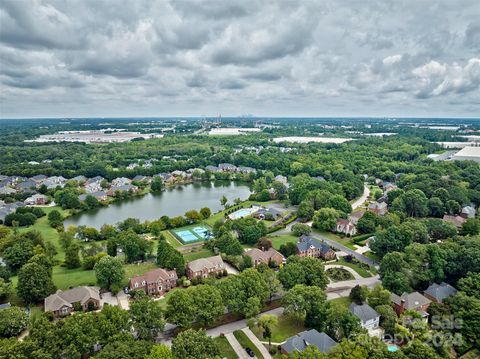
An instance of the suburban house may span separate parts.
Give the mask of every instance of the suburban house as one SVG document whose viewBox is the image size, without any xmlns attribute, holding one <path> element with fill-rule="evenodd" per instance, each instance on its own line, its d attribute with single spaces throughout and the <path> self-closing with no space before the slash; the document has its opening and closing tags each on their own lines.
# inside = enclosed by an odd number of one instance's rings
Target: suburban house
<svg viewBox="0 0 480 359">
<path fill-rule="evenodd" d="M 238 169 L 239 172 L 242 173 L 252 173 L 256 172 L 256 169 L 251 167 L 241 166 L 239 166 Z"/>
<path fill-rule="evenodd" d="M 36 184 L 35 182 L 31 180 L 28 180 L 17 184 L 16 187 L 18 191 L 23 192 L 34 192 L 36 189 Z"/>
<path fill-rule="evenodd" d="M 225 265 L 220 255 L 212 256 L 213 257 L 202 258 L 189 262 L 186 267 L 186 273 L 188 278 L 191 279 L 200 277 L 202 278 L 206 278 L 210 276 L 215 275 L 218 273 L 224 273 Z"/>
<path fill-rule="evenodd" d="M 131 183 L 131 180 L 127 178 L 123 177 L 119 177 L 121 178 L 116 178 L 112 180 L 111 185 L 113 187 L 117 187 L 121 186 L 128 185 Z"/>
<path fill-rule="evenodd" d="M 156 268 L 141 275 L 137 276 L 131 278 L 129 282 L 129 288 L 131 291 L 136 290 L 143 290 L 146 294 L 151 295 L 157 295 L 161 296 L 177 285 L 176 284 L 178 278 L 177 274 L 175 270 L 167 270 L 160 268 Z"/>
<path fill-rule="evenodd" d="M 99 191 L 95 192 L 84 194 L 79 195 L 79 200 L 81 201 L 85 201 L 87 197 L 87 196 L 91 196 L 95 197 L 98 201 L 106 201 L 107 199 L 107 193 L 104 191 Z"/>
<path fill-rule="evenodd" d="M 219 172 L 220 170 L 217 166 L 209 165 L 208 164 L 205 168 L 206 171 L 213 172 Z"/>
<path fill-rule="evenodd" d="M 45 298 L 45 312 L 52 312 L 55 317 L 68 315 L 74 311 L 80 309 L 84 311 L 99 309 L 101 304 L 100 299 L 99 287 L 82 286 L 63 291 L 59 290 L 55 293 Z"/>
<path fill-rule="evenodd" d="M 393 293 L 391 295 L 391 301 L 393 302 L 395 311 L 398 315 L 400 315 L 407 310 L 414 310 L 420 313 L 422 317 L 427 318 L 428 316 L 427 310 L 431 302 L 431 300 L 427 298 L 418 292 L 407 293 L 405 292 L 400 296 Z"/>
<path fill-rule="evenodd" d="M 365 213 L 365 211 L 363 210 L 358 210 L 356 211 L 351 213 L 348 217 L 348 218 L 353 224 L 357 225 L 359 220 L 362 218 Z"/>
<path fill-rule="evenodd" d="M 354 236 L 357 232 L 357 230 L 355 224 L 351 221 L 346 219 L 340 218 L 338 218 L 336 224 L 336 232 L 346 234 L 344 235 L 350 236 Z"/>
<path fill-rule="evenodd" d="M 388 193 L 390 191 L 399 188 L 396 185 L 390 182 L 383 182 L 383 189 L 385 193 Z"/>
<path fill-rule="evenodd" d="M 352 302 L 349 307 L 350 312 L 360 319 L 361 325 L 364 329 L 370 330 L 377 329 L 379 326 L 380 315 L 372 308 L 367 304 L 365 303 L 361 305 L 356 304 Z"/>
<path fill-rule="evenodd" d="M 336 258 L 336 254 L 328 245 L 313 238 L 308 236 L 301 236 L 297 245 L 297 253 L 299 256 L 321 258 L 325 260 L 332 260 Z"/>
<path fill-rule="evenodd" d="M 457 229 L 460 229 L 466 221 L 466 218 L 462 217 L 458 215 L 456 216 L 448 215 L 444 215 L 443 217 L 443 221 L 446 222 L 453 224 Z"/>
<path fill-rule="evenodd" d="M 142 175 L 136 175 L 132 180 L 132 181 L 141 182 L 150 182 L 150 177 L 149 177 Z"/>
<path fill-rule="evenodd" d="M 460 216 L 467 219 L 470 218 L 474 218 L 476 213 L 475 208 L 472 206 L 464 206 L 461 211 Z"/>
<path fill-rule="evenodd" d="M 274 181 L 280 182 L 281 183 L 286 186 L 288 185 L 288 181 L 287 177 L 281 175 L 277 175 L 274 179 Z"/>
<path fill-rule="evenodd" d="M 130 192 L 128 191 L 136 192 L 138 191 L 138 187 L 130 184 L 125 184 L 127 185 L 113 186 L 107 191 L 107 195 L 110 196 L 115 196 L 117 192 Z"/>
<path fill-rule="evenodd" d="M 74 177 L 69 180 L 75 181 L 79 183 L 83 183 L 87 181 L 87 178 L 85 176 L 81 175 Z"/>
<path fill-rule="evenodd" d="M 218 166 L 219 170 L 225 172 L 235 172 L 237 171 L 237 167 L 235 165 L 228 163 L 220 163 Z"/>
<path fill-rule="evenodd" d="M 262 207 L 252 214 L 253 217 L 257 219 L 263 220 L 267 219 L 274 220 L 281 216 L 282 212 L 276 209 L 272 208 L 266 208 Z"/>
<path fill-rule="evenodd" d="M 16 190 L 6 186 L 2 186 L 4 187 L 0 187 L 0 194 L 10 195 L 11 194 L 15 194 L 16 192 Z"/>
<path fill-rule="evenodd" d="M 424 296 L 433 301 L 439 303 L 443 303 L 444 300 L 449 297 L 457 293 L 457 289 L 456 289 L 452 286 L 444 282 L 443 282 L 439 284 L 435 283 L 431 284 L 424 292 Z"/>
<path fill-rule="evenodd" d="M 269 248 L 268 250 L 264 251 L 257 248 L 253 248 L 245 252 L 245 255 L 250 257 L 252 260 L 252 262 L 255 267 L 262 263 L 269 265 L 273 261 L 277 267 L 283 265 L 286 261 L 285 257 L 279 252 L 273 248 Z"/>
<path fill-rule="evenodd" d="M 27 205 L 44 205 L 48 203 L 48 197 L 42 194 L 36 194 L 29 197 L 23 202 Z"/>
<path fill-rule="evenodd" d="M 43 175 L 36 175 L 30 178 L 30 179 L 36 183 L 38 187 L 41 183 L 47 179 L 47 176 Z"/>
<path fill-rule="evenodd" d="M 383 202 L 381 203 L 377 202 L 373 202 L 368 205 L 368 210 L 380 216 L 384 216 L 387 212 L 387 203 Z"/>
<path fill-rule="evenodd" d="M 281 345 L 281 352 L 287 355 L 293 352 L 303 352 L 307 347 L 311 345 L 316 347 L 323 353 L 328 353 L 332 347 L 336 345 L 337 343 L 325 333 L 321 333 L 314 329 L 309 330 L 301 332 L 296 335 L 289 338 Z"/>
</svg>

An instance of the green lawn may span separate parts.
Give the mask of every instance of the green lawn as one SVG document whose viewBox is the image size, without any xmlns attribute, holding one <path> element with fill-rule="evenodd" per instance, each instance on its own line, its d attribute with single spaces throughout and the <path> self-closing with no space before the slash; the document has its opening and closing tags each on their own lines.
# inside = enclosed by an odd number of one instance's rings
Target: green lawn
<svg viewBox="0 0 480 359">
<path fill-rule="evenodd" d="M 348 248 L 354 250 L 358 249 L 354 246 L 354 244 L 351 238 L 347 237 L 343 238 L 333 233 L 324 231 L 321 231 L 317 229 L 313 229 L 313 231 L 331 240 L 343 245 Z"/>
<path fill-rule="evenodd" d="M 123 266 L 125 271 L 125 283 L 123 284 L 127 285 L 128 283 L 129 278 L 133 277 L 134 276 L 143 274 L 148 271 L 159 267 L 154 263 L 148 262 L 144 262 L 146 263 L 132 264 L 127 264 Z"/>
<path fill-rule="evenodd" d="M 237 359 L 237 356 L 235 352 L 225 337 L 220 336 L 215 338 L 214 337 L 214 341 L 217 346 L 218 347 L 220 352 L 220 356 L 223 358 L 232 359 Z"/>
<path fill-rule="evenodd" d="M 172 247 L 177 248 L 183 245 L 181 242 L 176 239 L 174 235 L 169 232 L 171 231 L 166 230 L 161 233 L 165 236 L 166 240 Z"/>
<path fill-rule="evenodd" d="M 305 330 L 303 322 L 296 320 L 290 316 L 280 315 L 278 318 L 278 324 L 272 327 L 272 343 L 281 343 L 290 337 L 295 335 Z M 268 341 L 263 338 L 261 331 L 258 327 L 251 329 L 257 337 L 262 341 Z"/>
<path fill-rule="evenodd" d="M 264 358 L 257 347 L 254 345 L 244 332 L 240 330 L 238 330 L 233 332 L 233 333 L 235 337 L 243 348 L 250 348 L 255 354 L 255 355 L 258 359 L 262 359 Z"/>
<path fill-rule="evenodd" d="M 267 237 L 271 239 L 273 247 L 278 250 L 280 246 L 289 242 L 296 243 L 298 242 L 298 237 L 292 234 L 285 234 L 281 235 L 271 235 Z"/>
<path fill-rule="evenodd" d="M 188 262 L 201 258 L 204 258 L 209 257 L 214 255 L 214 253 L 208 249 L 202 248 L 198 248 L 200 249 L 195 251 L 183 254 L 185 261 Z"/>
<path fill-rule="evenodd" d="M 339 298 L 333 299 L 329 301 L 331 304 L 343 306 L 347 308 L 348 308 L 349 304 L 350 306 L 351 301 L 349 297 L 343 297 Z"/>
<path fill-rule="evenodd" d="M 186 289 L 181 287 L 177 287 L 175 288 L 174 288 L 165 294 L 162 299 L 160 299 L 157 301 L 159 305 L 162 309 L 166 309 L 167 305 L 168 298 L 172 295 L 172 293 L 178 290 L 184 290 Z"/>
<path fill-rule="evenodd" d="M 47 215 L 38 219 L 33 226 L 19 228 L 19 232 L 21 233 L 33 230 L 38 230 L 43 236 L 44 240 L 52 242 L 56 246 L 58 254 L 54 258 L 62 261 L 64 258 L 64 253 L 59 243 L 59 235 L 57 231 L 49 225 L 47 217 L 49 213 L 55 209 L 59 211 L 64 217 L 68 216 L 68 211 L 63 210 L 61 207 L 55 206 L 53 207 L 42 207 L 43 210 Z"/>
</svg>

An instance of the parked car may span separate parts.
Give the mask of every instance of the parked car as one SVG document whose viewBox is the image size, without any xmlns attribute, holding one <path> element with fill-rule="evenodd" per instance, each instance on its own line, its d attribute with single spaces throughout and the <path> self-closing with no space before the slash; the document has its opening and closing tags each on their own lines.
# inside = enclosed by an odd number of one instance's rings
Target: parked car
<svg viewBox="0 0 480 359">
<path fill-rule="evenodd" d="M 251 348 L 247 347 L 246 349 L 245 347 L 245 350 L 250 357 L 255 357 L 255 354 Z"/>
</svg>

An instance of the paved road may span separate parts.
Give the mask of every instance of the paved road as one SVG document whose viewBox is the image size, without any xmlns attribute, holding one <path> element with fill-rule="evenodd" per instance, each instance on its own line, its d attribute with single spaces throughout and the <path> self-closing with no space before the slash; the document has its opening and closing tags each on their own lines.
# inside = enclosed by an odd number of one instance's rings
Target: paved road
<svg viewBox="0 0 480 359">
<path fill-rule="evenodd" d="M 370 190 L 368 186 L 366 185 L 364 185 L 364 191 L 361 197 L 360 197 L 352 203 L 352 208 L 353 210 L 357 208 L 362 206 L 366 201 L 368 198 L 370 194 Z"/>
<path fill-rule="evenodd" d="M 312 237 L 320 240 L 324 242 L 330 246 L 336 249 L 344 252 L 348 254 L 362 262 L 367 264 L 371 266 L 378 266 L 378 262 L 375 261 L 343 245 L 324 236 L 314 232 L 313 232 L 309 235 Z"/>
<path fill-rule="evenodd" d="M 272 359 L 271 355 L 265 347 L 260 341 L 253 333 L 248 327 L 247 327 L 242 329 L 242 330 L 259 350 L 262 355 L 265 359 Z"/>
<path fill-rule="evenodd" d="M 248 359 L 249 357 L 245 350 L 244 349 L 232 333 L 228 333 L 224 335 L 228 341 L 235 352 L 240 359 Z"/>
</svg>

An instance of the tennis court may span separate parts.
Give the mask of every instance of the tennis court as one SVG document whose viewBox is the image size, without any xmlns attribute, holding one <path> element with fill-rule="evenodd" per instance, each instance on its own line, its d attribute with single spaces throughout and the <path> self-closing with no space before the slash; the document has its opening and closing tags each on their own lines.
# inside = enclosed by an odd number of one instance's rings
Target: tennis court
<svg viewBox="0 0 480 359">
<path fill-rule="evenodd" d="M 206 240 L 212 238 L 211 234 L 210 229 L 205 226 L 201 225 L 194 225 L 171 230 L 171 232 L 178 240 L 184 244 L 188 244 L 192 243 Z"/>
</svg>

